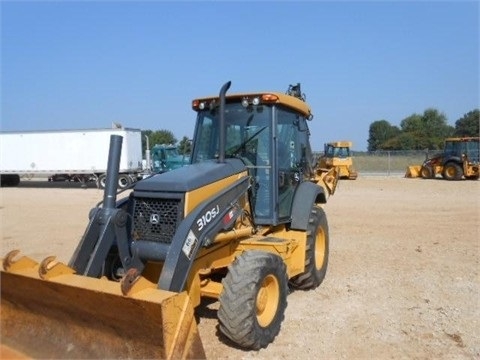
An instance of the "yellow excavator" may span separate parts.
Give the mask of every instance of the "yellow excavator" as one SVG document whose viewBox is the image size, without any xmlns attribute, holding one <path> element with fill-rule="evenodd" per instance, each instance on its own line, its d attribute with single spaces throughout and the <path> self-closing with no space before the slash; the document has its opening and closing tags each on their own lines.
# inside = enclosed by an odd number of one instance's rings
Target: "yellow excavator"
<svg viewBox="0 0 480 360">
<path fill-rule="evenodd" d="M 39 261 L 23 256 L 16 248 L 4 255 L 1 276 L 1 358 L 155 358 L 170 359 L 205 358 L 205 352 L 197 327 L 194 311 L 204 297 L 219 301 L 217 314 L 221 333 L 239 347 L 256 350 L 267 347 L 277 336 L 284 318 L 289 288 L 306 290 L 318 287 L 326 275 L 329 251 L 329 230 L 324 205 L 335 190 L 339 178 L 335 168 L 327 170 L 320 168 L 313 158 L 309 140 L 308 122 L 313 116 L 299 85 L 290 85 L 287 92 L 258 92 L 226 95 L 231 84 L 227 81 L 216 96 L 193 99 L 192 106 L 197 115 L 192 154 L 189 165 L 144 179 L 117 193 L 118 173 L 123 137 L 111 135 L 107 176 L 103 201 L 91 210 L 87 227 L 68 264 L 58 262 L 53 255 Z"/>
</svg>

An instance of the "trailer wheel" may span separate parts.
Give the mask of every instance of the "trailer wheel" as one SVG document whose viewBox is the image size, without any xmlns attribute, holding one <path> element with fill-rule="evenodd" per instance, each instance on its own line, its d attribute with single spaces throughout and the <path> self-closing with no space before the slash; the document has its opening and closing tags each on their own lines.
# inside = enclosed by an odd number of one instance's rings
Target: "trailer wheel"
<svg viewBox="0 0 480 360">
<path fill-rule="evenodd" d="M 124 174 L 120 174 L 118 178 L 118 188 L 123 189 L 127 188 L 131 185 L 132 181 L 132 180 L 129 175 Z"/>
<path fill-rule="evenodd" d="M 306 290 L 313 289 L 319 286 L 325 278 L 328 265 L 329 247 L 329 233 L 326 215 L 323 209 L 317 206 L 313 206 L 311 212 L 309 219 L 309 223 L 306 232 L 306 243 L 305 270 L 304 272 L 290 279 L 290 285 L 294 288 L 302 290 Z"/>
<path fill-rule="evenodd" d="M 463 169 L 457 164 L 453 162 L 452 162 L 445 164 L 443 171 L 443 178 L 447 180 L 461 180 L 463 175 Z"/>
<path fill-rule="evenodd" d="M 102 174 L 98 176 L 96 182 L 97 188 L 101 189 L 105 189 L 106 183 L 106 174 Z"/>
<path fill-rule="evenodd" d="M 288 282 L 286 271 L 286 266 L 281 258 L 277 255 L 266 252 L 253 250 L 242 253 L 230 266 L 228 273 L 223 280 L 223 290 L 219 298 L 220 307 L 218 311 L 219 329 L 223 334 L 242 348 L 257 350 L 265 347 L 272 342 L 279 332 L 287 304 Z"/>
<path fill-rule="evenodd" d="M 19 185 L 20 183 L 20 176 L 16 174 L 4 174 L 0 176 L 0 183 L 1 187 L 15 187 Z"/>
</svg>

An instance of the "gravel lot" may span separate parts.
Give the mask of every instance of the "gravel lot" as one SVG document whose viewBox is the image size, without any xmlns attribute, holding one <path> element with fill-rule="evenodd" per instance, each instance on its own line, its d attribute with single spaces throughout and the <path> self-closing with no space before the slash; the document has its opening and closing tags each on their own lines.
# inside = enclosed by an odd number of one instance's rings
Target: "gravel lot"
<svg viewBox="0 0 480 360">
<path fill-rule="evenodd" d="M 341 181 L 335 194 L 325 206 L 330 228 L 330 262 L 325 282 L 317 290 L 292 292 L 288 298 L 288 305 L 280 334 L 268 348 L 257 351 L 245 351 L 231 347 L 221 340 L 217 332 L 216 303 L 203 303 L 199 309 L 199 328 L 208 359 L 402 359 L 480 359 L 480 279 L 479 275 L 480 181 L 458 181 L 407 179 L 400 177 L 362 177 L 354 181 Z M 1 254 L 18 247 L 25 254 L 40 260 L 53 253 L 62 261 L 67 263 L 88 222 L 88 211 L 104 196 L 100 190 L 93 188 L 82 189 L 74 185 L 54 186 L 24 182 L 17 188 L 0 189 Z"/>
</svg>

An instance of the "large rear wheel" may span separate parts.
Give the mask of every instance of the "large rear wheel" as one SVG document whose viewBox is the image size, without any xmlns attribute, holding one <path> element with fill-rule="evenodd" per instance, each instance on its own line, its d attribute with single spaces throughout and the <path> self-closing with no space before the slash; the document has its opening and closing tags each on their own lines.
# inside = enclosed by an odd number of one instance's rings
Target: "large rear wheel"
<svg viewBox="0 0 480 360">
<path fill-rule="evenodd" d="M 461 166 L 453 162 L 449 162 L 444 166 L 443 173 L 443 178 L 447 180 L 461 180 L 463 176 L 463 170 Z"/>
<path fill-rule="evenodd" d="M 313 206 L 310 214 L 308 227 L 306 233 L 306 244 L 305 267 L 304 272 L 290 279 L 290 285 L 297 289 L 306 290 L 313 289 L 319 286 L 325 278 L 328 265 L 329 245 L 329 233 L 326 215 L 323 209 L 317 206 Z"/>
<path fill-rule="evenodd" d="M 272 342 L 279 332 L 287 304 L 288 284 L 285 264 L 280 256 L 270 253 L 254 250 L 245 252 L 238 257 L 229 267 L 229 272 L 222 282 L 223 290 L 219 298 L 220 306 L 218 311 L 219 327 L 221 332 L 240 347 L 257 350 L 265 347 Z"/>
</svg>

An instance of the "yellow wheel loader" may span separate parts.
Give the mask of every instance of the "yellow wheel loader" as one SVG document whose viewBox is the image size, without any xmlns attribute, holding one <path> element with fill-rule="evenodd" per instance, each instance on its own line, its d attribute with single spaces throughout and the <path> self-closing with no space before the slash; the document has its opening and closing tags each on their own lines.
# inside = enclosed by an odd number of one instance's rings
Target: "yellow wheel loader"
<svg viewBox="0 0 480 360">
<path fill-rule="evenodd" d="M 106 185 L 102 202 L 90 211 L 87 228 L 68 264 L 57 262 L 53 256 L 39 262 L 22 256 L 15 250 L 4 256 L 1 277 L 1 355 L 6 358 L 14 353 L 36 358 L 204 358 L 205 354 L 193 312 L 204 297 L 219 301 L 218 318 L 220 332 L 239 347 L 254 350 L 267 347 L 277 336 L 284 318 L 289 288 L 308 290 L 319 286 L 326 275 L 329 251 L 329 233 L 326 215 L 322 207 L 337 185 L 338 175 L 333 168 L 327 171 L 316 168 L 309 141 L 308 121 L 313 117 L 298 84 L 290 87 L 286 93 L 266 92 L 227 95 L 229 82 L 222 87 L 218 96 L 195 99 L 192 106 L 197 115 L 191 164 L 165 173 L 153 175 L 134 184 L 122 199 L 116 193 L 122 138 L 113 134 L 111 138 Z"/>
<path fill-rule="evenodd" d="M 353 160 L 351 154 L 352 142 L 348 141 L 337 141 L 324 144 L 324 154 L 319 159 L 319 167 L 328 169 L 335 168 L 339 175 L 339 179 L 346 179 L 355 180 L 358 176 L 357 172 L 353 166 Z"/>
</svg>

